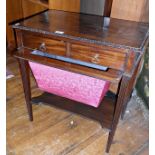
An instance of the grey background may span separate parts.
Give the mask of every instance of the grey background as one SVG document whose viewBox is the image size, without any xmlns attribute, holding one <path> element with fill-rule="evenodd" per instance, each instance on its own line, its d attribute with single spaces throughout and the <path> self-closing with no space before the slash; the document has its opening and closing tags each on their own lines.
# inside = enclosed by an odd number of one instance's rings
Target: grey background
<svg viewBox="0 0 155 155">
<path fill-rule="evenodd" d="M 103 17 L 104 6 L 105 0 L 81 0 L 80 3 L 81 1 L 80 12 L 85 13 L 97 15 L 102 15 Z"/>
</svg>

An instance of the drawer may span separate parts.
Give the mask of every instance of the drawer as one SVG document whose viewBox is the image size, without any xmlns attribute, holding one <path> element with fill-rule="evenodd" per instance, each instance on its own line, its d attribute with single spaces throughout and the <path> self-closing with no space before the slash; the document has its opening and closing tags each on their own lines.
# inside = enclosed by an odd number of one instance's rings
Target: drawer
<svg viewBox="0 0 155 155">
<path fill-rule="evenodd" d="M 124 68 L 126 57 L 126 52 L 119 49 L 113 49 L 111 48 L 109 49 L 105 47 L 100 46 L 96 47 L 84 46 L 85 45 L 72 44 L 71 48 L 71 52 L 70 57 L 74 59 L 76 59 L 84 61 L 101 65 L 106 66 L 110 68 L 121 70 L 125 69 Z"/>
<path fill-rule="evenodd" d="M 23 43 L 24 47 L 26 47 L 32 49 L 37 49 L 41 51 L 47 52 L 47 53 L 59 55 L 64 56 L 66 55 L 66 43 L 64 41 L 52 39 L 50 38 L 46 38 L 45 36 L 41 36 L 37 34 L 34 33 L 24 32 L 23 37 Z"/>
<path fill-rule="evenodd" d="M 78 73 L 84 75 L 85 75 L 96 78 L 105 80 L 110 82 L 110 86 L 109 90 L 116 94 L 117 94 L 120 82 L 122 78 L 123 72 L 119 70 L 111 69 L 106 70 L 108 71 L 103 71 L 87 67 L 86 67 L 79 65 L 75 64 L 71 64 L 66 62 L 53 59 L 50 59 L 46 57 L 43 58 L 36 55 L 31 54 L 32 52 L 32 50 L 25 48 L 21 48 L 16 52 L 15 52 L 14 56 L 17 58 L 28 60 L 33 61 L 31 62 L 36 62 L 53 67 L 60 69 L 67 70 L 65 71 L 70 71 L 74 73 Z"/>
</svg>

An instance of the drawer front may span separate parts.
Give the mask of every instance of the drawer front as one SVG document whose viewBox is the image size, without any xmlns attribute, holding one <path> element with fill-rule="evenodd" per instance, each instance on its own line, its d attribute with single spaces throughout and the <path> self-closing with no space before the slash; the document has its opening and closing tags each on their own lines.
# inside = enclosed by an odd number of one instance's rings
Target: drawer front
<svg viewBox="0 0 155 155">
<path fill-rule="evenodd" d="M 54 54 L 64 56 L 66 55 L 66 43 L 64 41 L 51 39 L 52 38 L 47 38 L 43 36 L 40 36 L 36 34 L 30 33 L 24 33 L 23 36 L 23 43 L 24 47 L 27 47 L 33 49 L 38 49 L 38 50 L 52 54 Z"/>
<path fill-rule="evenodd" d="M 110 47 L 110 50 L 103 47 L 92 47 L 75 44 L 72 44 L 71 48 L 71 52 L 70 56 L 71 58 L 80 60 L 105 66 L 115 69 L 123 70 L 126 58 L 126 53 L 122 51 L 119 49 L 111 49 Z"/>
</svg>

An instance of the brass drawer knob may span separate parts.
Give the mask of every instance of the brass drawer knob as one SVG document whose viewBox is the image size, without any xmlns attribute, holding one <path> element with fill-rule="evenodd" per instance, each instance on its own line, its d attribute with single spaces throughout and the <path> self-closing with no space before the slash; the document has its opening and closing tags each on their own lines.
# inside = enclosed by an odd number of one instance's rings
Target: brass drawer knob
<svg viewBox="0 0 155 155">
<path fill-rule="evenodd" d="M 91 62 L 94 63 L 99 63 L 99 54 L 94 54 L 96 55 L 92 58 Z"/>
<path fill-rule="evenodd" d="M 42 51 L 46 51 L 46 46 L 44 42 L 40 44 L 42 45 L 39 46 L 39 50 Z"/>
</svg>

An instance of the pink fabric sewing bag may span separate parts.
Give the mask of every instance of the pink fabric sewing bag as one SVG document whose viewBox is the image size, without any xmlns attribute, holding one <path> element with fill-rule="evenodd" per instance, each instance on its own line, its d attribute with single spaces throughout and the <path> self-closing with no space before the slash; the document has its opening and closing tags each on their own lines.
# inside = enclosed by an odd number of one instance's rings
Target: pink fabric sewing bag
<svg viewBox="0 0 155 155">
<path fill-rule="evenodd" d="M 33 73 L 39 88 L 44 91 L 47 92 L 60 96 L 67 98 L 86 104 L 94 107 L 98 107 L 101 101 L 105 95 L 108 90 L 110 83 L 107 81 L 102 80 L 87 76 L 63 70 L 32 62 L 29 62 L 29 64 Z"/>
</svg>

